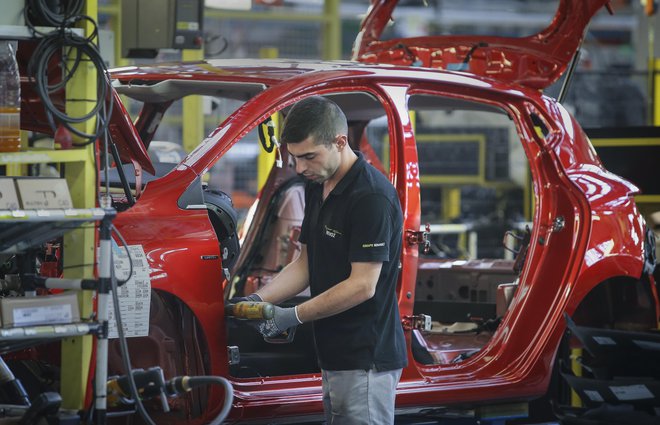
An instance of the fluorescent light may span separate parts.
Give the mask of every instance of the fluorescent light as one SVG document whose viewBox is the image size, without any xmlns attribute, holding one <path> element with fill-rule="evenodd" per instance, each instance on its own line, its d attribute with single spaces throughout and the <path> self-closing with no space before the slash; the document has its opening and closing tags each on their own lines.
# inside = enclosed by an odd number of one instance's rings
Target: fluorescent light
<svg viewBox="0 0 660 425">
<path fill-rule="evenodd" d="M 250 0 L 205 0 L 205 7 L 221 9 L 242 10 L 250 10 L 252 1 Z"/>
</svg>

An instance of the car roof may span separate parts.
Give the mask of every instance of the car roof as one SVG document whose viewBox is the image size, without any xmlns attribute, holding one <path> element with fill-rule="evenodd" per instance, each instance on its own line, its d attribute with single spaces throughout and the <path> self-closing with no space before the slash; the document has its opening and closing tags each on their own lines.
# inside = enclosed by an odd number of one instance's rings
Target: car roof
<svg viewBox="0 0 660 425">
<path fill-rule="evenodd" d="M 315 80 L 366 77 L 392 81 L 403 80 L 407 81 L 418 80 L 452 83 L 478 87 L 492 87 L 497 84 L 501 89 L 513 88 L 520 91 L 519 87 L 463 72 L 438 70 L 429 68 L 375 64 L 366 64 L 348 61 L 331 61 L 268 59 L 219 59 L 193 62 L 177 63 L 166 63 L 118 68 L 109 71 L 115 87 L 119 93 L 144 102 L 162 102 L 176 100 L 189 94 L 199 94 L 247 100 L 268 87 L 299 77 L 311 82 Z"/>
<path fill-rule="evenodd" d="M 389 82 L 395 84 L 408 83 L 412 81 L 427 82 L 436 82 L 475 88 L 507 90 L 510 95 L 541 95 L 532 90 L 467 73 L 426 68 L 378 64 L 372 65 L 357 62 L 273 59 L 219 59 L 182 63 L 162 63 L 113 69 L 110 73 L 116 92 L 142 102 L 153 103 L 165 103 L 175 101 L 189 95 L 207 95 L 246 101 L 270 87 L 290 84 L 291 91 L 298 87 L 309 87 L 343 79 L 354 80 L 358 78 L 375 79 L 380 82 Z M 338 104 L 350 120 L 369 120 L 385 115 L 383 105 L 374 96 L 361 91 L 332 92 L 326 95 Z M 411 98 L 409 107 L 415 109 L 469 109 L 505 113 L 501 109 L 485 104 L 462 99 L 444 99 L 438 96 L 428 97 L 421 95 Z M 142 157 L 139 161 L 147 170 L 152 166 Z M 120 142 L 130 145 L 131 141 L 127 139 Z"/>
<path fill-rule="evenodd" d="M 133 84 L 146 84 L 164 80 L 229 81 L 256 81 L 270 85 L 303 74 L 311 72 L 353 68 L 368 68 L 375 72 L 378 67 L 348 61 L 291 60 L 286 59 L 209 59 L 204 61 L 190 62 L 158 63 L 149 65 L 123 67 L 110 70 L 112 78 L 124 82 L 129 81 Z"/>
</svg>

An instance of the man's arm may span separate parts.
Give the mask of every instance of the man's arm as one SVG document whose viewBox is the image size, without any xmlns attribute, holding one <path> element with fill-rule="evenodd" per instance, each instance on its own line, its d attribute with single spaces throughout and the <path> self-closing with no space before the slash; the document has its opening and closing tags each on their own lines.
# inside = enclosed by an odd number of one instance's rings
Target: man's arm
<svg viewBox="0 0 660 425">
<path fill-rule="evenodd" d="M 309 284 L 309 276 L 306 244 L 302 244 L 300 255 L 273 278 L 271 282 L 255 292 L 264 301 L 274 304 L 278 304 L 291 298 L 303 291 Z"/>
<path fill-rule="evenodd" d="M 382 262 L 355 262 L 351 264 L 351 273 L 348 278 L 324 292 L 313 298 L 299 305 L 297 308 L 298 317 L 303 323 L 336 315 L 357 305 L 373 297 L 375 293 L 376 287 L 382 266 Z"/>
</svg>

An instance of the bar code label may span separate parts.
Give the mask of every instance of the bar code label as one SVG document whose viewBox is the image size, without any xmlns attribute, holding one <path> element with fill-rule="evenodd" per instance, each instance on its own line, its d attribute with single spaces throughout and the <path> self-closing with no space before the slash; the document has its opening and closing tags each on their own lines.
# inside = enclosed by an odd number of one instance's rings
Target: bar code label
<svg viewBox="0 0 660 425">
<path fill-rule="evenodd" d="M 15 308 L 13 311 L 13 320 L 15 326 L 25 326 L 41 324 L 51 324 L 72 323 L 72 313 L 71 306 L 67 304 L 61 304 L 61 305 Z"/>
</svg>

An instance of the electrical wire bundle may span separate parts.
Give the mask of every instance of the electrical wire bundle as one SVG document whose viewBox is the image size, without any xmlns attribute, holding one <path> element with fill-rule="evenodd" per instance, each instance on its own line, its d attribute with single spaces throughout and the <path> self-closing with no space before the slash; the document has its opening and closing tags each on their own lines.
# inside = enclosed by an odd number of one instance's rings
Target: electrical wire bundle
<svg viewBox="0 0 660 425">
<path fill-rule="evenodd" d="M 93 143 L 104 136 L 112 113 L 112 104 L 106 66 L 94 41 L 98 35 L 97 23 L 90 17 L 81 13 L 84 0 L 62 0 L 59 6 L 54 6 L 45 0 L 27 0 L 24 12 L 26 23 L 33 34 L 41 39 L 28 64 L 28 76 L 34 80 L 36 89 L 44 105 L 49 124 L 54 134 L 60 124 L 72 133 L 86 140 L 82 143 L 76 143 L 75 146 L 82 146 Z M 83 62 L 91 62 L 96 70 L 96 81 L 97 97 L 95 105 L 87 112 L 74 117 L 56 108 L 51 96 L 63 90 Z M 59 58 L 60 53 L 62 57 L 60 64 L 62 71 L 61 80 L 51 84 L 48 72 L 48 65 L 54 57 Z M 93 30 L 88 37 L 81 37 L 70 29 L 84 20 L 92 25 Z M 85 133 L 74 126 L 83 123 L 96 117 L 96 128 L 94 133 Z M 55 29 L 47 34 L 37 30 L 37 24 L 44 24 Z M 88 99 L 68 99 L 69 102 L 76 101 L 88 102 Z"/>
</svg>

